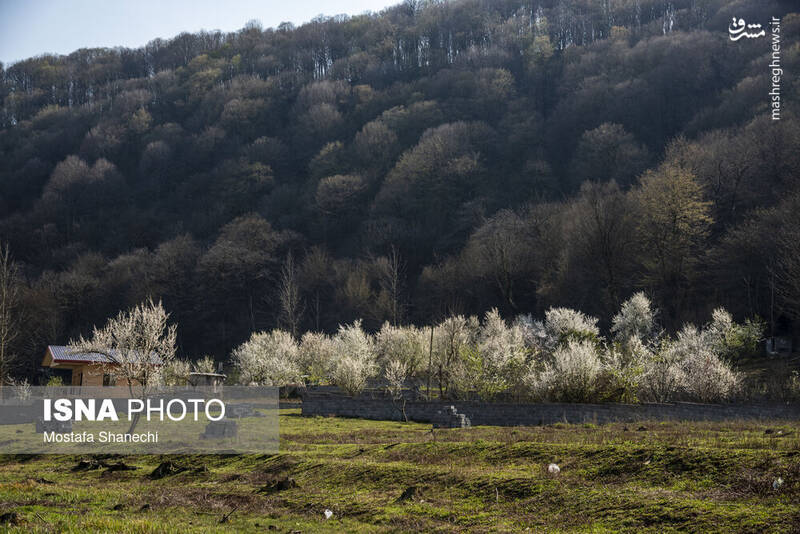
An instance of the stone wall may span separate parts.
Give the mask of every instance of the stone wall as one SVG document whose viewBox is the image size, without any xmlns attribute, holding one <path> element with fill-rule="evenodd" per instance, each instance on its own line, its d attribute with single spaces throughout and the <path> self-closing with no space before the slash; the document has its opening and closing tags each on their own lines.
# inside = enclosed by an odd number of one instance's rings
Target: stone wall
<svg viewBox="0 0 800 534">
<path fill-rule="evenodd" d="M 654 404 L 564 404 L 558 403 L 518 404 L 462 402 L 431 402 L 409 401 L 405 405 L 405 412 L 410 420 L 420 422 L 433 422 L 439 419 L 442 411 L 451 405 L 471 420 L 472 425 L 523 426 L 552 424 L 557 422 L 582 423 L 634 422 L 652 420 L 718 421 L 736 419 L 771 419 L 800 420 L 800 405 L 771 403 L 733 404 L 706 404 L 684 403 Z M 400 405 L 387 398 L 351 397 L 335 393 L 306 391 L 303 396 L 302 415 L 309 416 L 317 415 L 361 418 L 379 420 L 402 420 Z"/>
</svg>

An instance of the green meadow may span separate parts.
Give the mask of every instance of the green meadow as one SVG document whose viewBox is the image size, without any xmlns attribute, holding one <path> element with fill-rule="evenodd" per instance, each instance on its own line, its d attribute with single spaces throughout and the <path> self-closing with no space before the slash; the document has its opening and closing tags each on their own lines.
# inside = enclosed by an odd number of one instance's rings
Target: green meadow
<svg viewBox="0 0 800 534">
<path fill-rule="evenodd" d="M 99 531 L 140 532 L 393 532 L 417 531 L 436 532 L 800 532 L 800 428 L 796 423 L 766 422 L 608 424 L 603 426 L 558 424 L 540 427 L 484 427 L 432 430 L 430 425 L 353 419 L 300 417 L 298 409 L 281 409 L 279 455 L 96 456 L 5 456 L 0 459 L 0 527 L 12 532 L 76 532 Z M 560 474 L 548 473 L 550 462 L 560 466 Z M 151 473 L 167 461 L 157 476 Z"/>
</svg>

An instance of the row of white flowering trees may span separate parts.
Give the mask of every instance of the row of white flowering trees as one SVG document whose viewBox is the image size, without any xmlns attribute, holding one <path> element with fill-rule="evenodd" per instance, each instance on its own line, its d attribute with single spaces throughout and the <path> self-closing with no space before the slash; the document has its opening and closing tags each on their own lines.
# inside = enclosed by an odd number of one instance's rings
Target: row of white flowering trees
<svg viewBox="0 0 800 534">
<path fill-rule="evenodd" d="M 405 387 L 442 398 L 461 399 L 467 398 L 575 402 L 626 402 L 689 399 L 709 402 L 727 400 L 738 392 L 742 380 L 730 363 L 737 353 L 755 350 L 762 326 L 755 322 L 736 324 L 724 309 L 714 311 L 711 322 L 701 328 L 688 324 L 673 338 L 656 329 L 654 310 L 644 293 L 637 293 L 626 302 L 613 320 L 610 339 L 601 338 L 596 319 L 567 308 L 551 308 L 541 321 L 524 314 L 509 324 L 493 309 L 480 321 L 475 317 L 451 316 L 432 328 L 398 327 L 386 323 L 374 336 L 364 331 L 360 321 L 341 327 L 334 336 L 308 332 L 299 341 L 283 330 L 255 334 L 232 353 L 240 382 L 276 385 L 331 382 L 352 396 L 361 393 L 372 379 L 397 397 Z"/>
</svg>

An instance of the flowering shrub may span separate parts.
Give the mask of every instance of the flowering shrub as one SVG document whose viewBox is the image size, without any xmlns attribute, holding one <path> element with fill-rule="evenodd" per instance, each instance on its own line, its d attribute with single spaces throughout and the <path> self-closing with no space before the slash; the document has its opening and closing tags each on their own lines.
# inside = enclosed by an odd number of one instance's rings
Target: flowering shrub
<svg viewBox="0 0 800 534">
<path fill-rule="evenodd" d="M 191 365 L 189 361 L 177 358 L 175 358 L 165 365 L 161 375 L 164 385 L 170 386 L 185 385 L 191 370 Z"/>
<path fill-rule="evenodd" d="M 618 341 L 626 341 L 635 337 L 641 339 L 648 339 L 654 330 L 654 313 L 651 307 L 650 301 L 643 292 L 636 293 L 622 305 L 619 313 L 613 317 L 611 331 Z"/>
<path fill-rule="evenodd" d="M 532 352 L 536 352 L 543 347 L 546 337 L 546 333 L 543 321 L 536 320 L 529 314 L 523 314 L 517 316 L 514 321 L 514 326 L 519 329 L 524 344 L 527 349 Z"/>
<path fill-rule="evenodd" d="M 644 369 L 644 363 L 650 353 L 649 349 L 644 345 L 638 337 L 632 337 L 625 344 L 614 343 L 607 347 L 602 355 L 603 363 L 603 371 L 598 379 L 597 392 L 597 400 L 607 402 L 634 402 L 638 400 L 637 392 Z"/>
<path fill-rule="evenodd" d="M 414 376 L 422 373 L 424 363 L 426 363 L 429 343 L 425 336 L 423 331 L 413 326 L 394 326 L 386 321 L 375 337 L 375 349 L 379 365 L 385 370 L 392 362 L 399 362 L 405 369 L 405 376 Z"/>
<path fill-rule="evenodd" d="M 308 381 L 317 383 L 326 381 L 330 375 L 336 352 L 333 341 L 330 336 L 323 333 L 313 332 L 306 332 L 302 337 L 299 344 L 298 355 L 298 364 L 303 375 L 306 376 Z"/>
<path fill-rule="evenodd" d="M 433 359 L 431 372 L 438 385 L 441 396 L 457 396 L 472 389 L 473 372 L 469 363 L 474 360 L 472 356 L 476 350 L 477 338 L 479 326 L 477 318 L 458 315 L 449 317 L 440 323 L 434 330 L 433 351 Z"/>
<path fill-rule="evenodd" d="M 525 347 L 523 330 L 516 323 L 509 327 L 500 315 L 497 309 L 493 309 L 486 313 L 484 320 L 478 331 L 477 340 L 477 359 L 470 359 L 474 385 L 481 398 L 488 399 L 501 392 L 521 384 L 527 370 L 527 363 L 526 358 L 529 352 Z"/>
<path fill-rule="evenodd" d="M 555 349 L 550 361 L 546 363 L 543 371 L 537 374 L 529 375 L 529 383 L 535 395 L 544 399 L 562 402 L 589 402 L 595 400 L 597 381 L 603 369 L 603 364 L 595 343 L 589 340 L 568 340 L 566 344 Z"/>
<path fill-rule="evenodd" d="M 735 393 L 739 380 L 738 375 L 721 359 L 719 354 L 720 346 L 715 341 L 716 332 L 707 330 L 702 332 L 692 325 L 687 325 L 678 335 L 676 340 L 671 344 L 668 350 L 673 351 L 673 358 L 679 361 L 685 376 L 684 385 L 685 392 L 691 397 L 699 401 L 708 402 L 728 399 Z"/>
<path fill-rule="evenodd" d="M 675 398 L 680 392 L 684 390 L 687 378 L 682 363 L 682 355 L 674 350 L 672 342 L 664 341 L 645 361 L 644 370 L 639 380 L 638 395 L 640 400 L 652 402 L 666 402 Z"/>
<path fill-rule="evenodd" d="M 712 402 L 730 399 L 737 391 L 740 384 L 740 376 L 721 357 L 717 330 L 700 330 L 693 325 L 686 325 L 673 340 L 664 340 L 657 351 L 646 362 L 640 392 L 642 399 L 663 402 L 684 397 L 703 402 Z"/>
<path fill-rule="evenodd" d="M 706 338 L 712 346 L 716 354 L 725 359 L 731 361 L 744 356 L 755 355 L 758 351 L 758 346 L 765 328 L 764 323 L 757 319 L 753 320 L 749 319 L 742 324 L 736 324 L 729 313 L 722 308 L 716 308 L 712 315 L 712 320 L 705 328 Z"/>
<path fill-rule="evenodd" d="M 596 318 L 586 315 L 581 312 L 567 308 L 551 308 L 545 312 L 545 320 L 543 326 L 544 340 L 544 349 L 553 350 L 559 345 L 564 346 L 570 341 L 581 341 L 585 340 L 595 342 L 599 336 L 599 331 Z"/>
<path fill-rule="evenodd" d="M 213 357 L 207 355 L 202 358 L 198 360 L 193 364 L 194 372 L 203 373 L 215 373 L 215 363 Z"/>
<path fill-rule="evenodd" d="M 450 316 L 431 330 L 385 323 L 374 337 L 363 330 L 361 320 L 341 327 L 333 337 L 309 331 L 298 344 L 291 335 L 280 330 L 256 334 L 232 354 L 242 382 L 279 385 L 299 382 L 304 377 L 317 382 L 330 381 L 351 395 L 362 393 L 370 378 L 381 378 L 393 399 L 404 399 L 402 388 L 419 386 L 426 377 L 443 398 L 528 398 L 564 402 L 667 402 L 685 398 L 708 403 L 728 400 L 741 391 L 741 378 L 729 363 L 731 357 L 759 340 L 760 328 L 756 321 L 737 325 L 724 309 L 715 310 L 711 320 L 702 330 L 688 324 L 673 338 L 655 330 L 656 312 L 643 292 L 629 298 L 613 318 L 610 339 L 601 338 L 596 318 L 568 308 L 550 308 L 541 322 L 522 314 L 509 324 L 495 308 L 486 313 L 481 323 L 476 317 Z M 186 373 L 177 361 L 175 374 Z"/>
<path fill-rule="evenodd" d="M 350 395 L 356 395 L 362 392 L 366 385 L 369 378 L 375 375 L 377 368 L 374 341 L 361 327 L 361 321 L 357 320 L 352 325 L 340 326 L 339 330 L 332 340 L 336 356 L 331 367 L 331 377 L 334 383 Z"/>
<path fill-rule="evenodd" d="M 268 333 L 262 332 L 253 334 L 250 339 L 233 351 L 233 361 L 235 368 L 239 371 L 240 382 L 244 384 L 254 384 L 272 386 L 281 386 L 301 382 L 301 375 L 298 358 L 298 346 L 291 334 L 282 330 L 276 329 Z"/>
</svg>

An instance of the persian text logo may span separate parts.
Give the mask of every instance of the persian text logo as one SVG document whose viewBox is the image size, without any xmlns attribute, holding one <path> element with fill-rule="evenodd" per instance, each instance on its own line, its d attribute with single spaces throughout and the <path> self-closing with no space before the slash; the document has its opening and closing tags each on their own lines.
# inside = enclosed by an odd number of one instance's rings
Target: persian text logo
<svg viewBox="0 0 800 534">
<path fill-rule="evenodd" d="M 767 34 L 760 24 L 746 24 L 744 20 L 745 19 L 733 17 L 732 22 L 728 29 L 729 33 L 729 37 L 731 41 L 737 41 L 743 37 L 751 39 L 762 37 Z"/>
<path fill-rule="evenodd" d="M 781 79 L 784 72 L 781 66 L 781 18 L 773 16 L 769 24 L 769 33 L 771 37 L 767 42 L 769 43 L 770 55 L 769 71 L 770 89 L 768 93 L 771 118 L 774 121 L 780 120 L 781 110 Z M 741 18 L 733 17 L 728 29 L 730 41 L 737 41 L 742 38 L 754 39 L 767 36 L 767 31 L 759 24 L 748 24 Z"/>
</svg>

